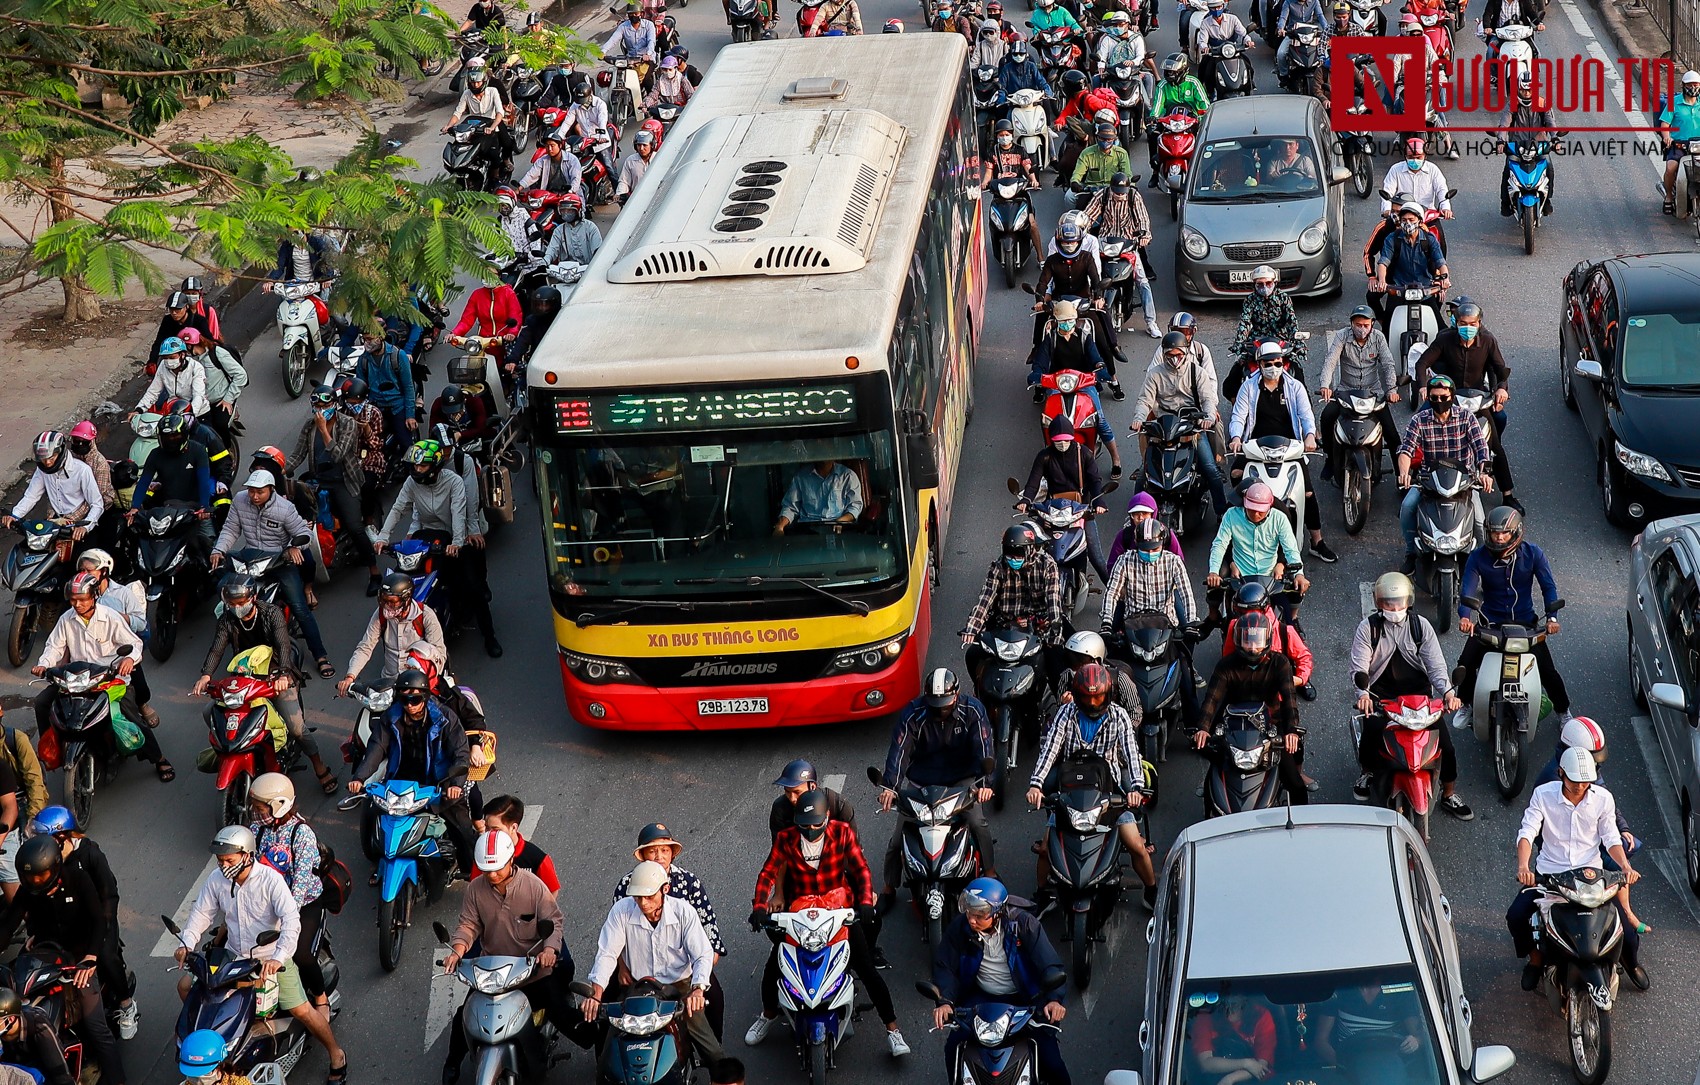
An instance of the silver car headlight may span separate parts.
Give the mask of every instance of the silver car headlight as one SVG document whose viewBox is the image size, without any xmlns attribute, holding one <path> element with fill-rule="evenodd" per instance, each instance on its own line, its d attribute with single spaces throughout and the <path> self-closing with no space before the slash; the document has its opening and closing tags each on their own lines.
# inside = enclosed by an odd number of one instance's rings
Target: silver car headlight
<svg viewBox="0 0 1700 1085">
<path fill-rule="evenodd" d="M 1183 252 L 1190 258 L 1197 260 L 1203 259 L 1208 255 L 1210 247 L 1208 241 L 1202 233 L 1189 226 L 1183 226 L 1181 231 Z"/>
<path fill-rule="evenodd" d="M 1618 461 L 1624 468 L 1633 474 L 1668 483 L 1673 482 L 1666 468 L 1659 461 L 1648 455 L 1627 448 L 1618 442 L 1614 441 L 1615 454 Z"/>
<path fill-rule="evenodd" d="M 1327 238 L 1327 233 L 1325 220 L 1319 220 L 1301 232 L 1297 243 L 1300 251 L 1308 255 L 1313 255 L 1322 251 L 1326 244 Z"/>
</svg>

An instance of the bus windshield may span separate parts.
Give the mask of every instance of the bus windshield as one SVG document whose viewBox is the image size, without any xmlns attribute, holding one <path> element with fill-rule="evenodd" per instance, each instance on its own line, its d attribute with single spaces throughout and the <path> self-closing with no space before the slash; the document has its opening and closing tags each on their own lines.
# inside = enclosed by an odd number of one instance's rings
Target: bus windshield
<svg viewBox="0 0 1700 1085">
<path fill-rule="evenodd" d="M 749 577 L 798 579 L 824 589 L 888 584 L 903 575 L 905 548 L 893 438 L 889 431 L 859 431 L 807 437 L 768 430 L 694 432 L 629 440 L 604 438 L 578 439 L 539 448 L 539 464 L 553 517 L 547 535 L 553 586 L 559 592 L 597 597 L 680 598 L 753 595 Z M 808 586 L 783 583 L 775 587 L 808 591 Z"/>
</svg>

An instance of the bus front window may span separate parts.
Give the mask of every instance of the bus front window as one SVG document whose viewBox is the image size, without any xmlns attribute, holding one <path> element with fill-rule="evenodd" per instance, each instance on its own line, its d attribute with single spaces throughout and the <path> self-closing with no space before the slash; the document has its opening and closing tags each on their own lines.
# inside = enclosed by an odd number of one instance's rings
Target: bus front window
<svg viewBox="0 0 1700 1085">
<path fill-rule="evenodd" d="M 851 432 L 819 437 L 775 439 L 771 434 L 745 431 L 614 439 L 603 437 L 560 441 L 539 449 L 539 468 L 551 517 L 547 532 L 553 584 L 558 591 L 595 596 L 682 597 L 747 594 L 749 576 L 800 578 L 824 588 L 885 584 L 904 574 L 904 534 L 892 435 L 885 432 Z"/>
</svg>

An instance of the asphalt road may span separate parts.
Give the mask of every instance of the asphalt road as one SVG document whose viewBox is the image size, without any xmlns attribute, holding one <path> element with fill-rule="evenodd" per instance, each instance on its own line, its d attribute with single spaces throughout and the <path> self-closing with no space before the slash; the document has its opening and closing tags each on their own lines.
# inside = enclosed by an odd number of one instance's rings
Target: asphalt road
<svg viewBox="0 0 1700 1085">
<path fill-rule="evenodd" d="M 1625 994 L 1615 1015 L 1616 1081 L 1683 1082 L 1694 1076 L 1700 1003 L 1693 989 L 1700 949 L 1695 901 L 1680 887 L 1680 837 L 1671 832 L 1667 798 L 1648 769 L 1645 722 L 1635 723 L 1623 667 L 1626 536 L 1603 523 L 1579 424 L 1558 400 L 1555 350 L 1559 277 L 1584 256 L 1688 246 L 1682 226 L 1658 216 L 1652 164 L 1638 157 L 1571 156 L 1560 161 L 1559 208 L 1530 259 L 1493 203 L 1500 162 L 1471 155 L 1442 167 L 1462 193 L 1449 229 L 1454 288 L 1480 300 L 1515 372 L 1507 445 L 1529 513 L 1529 537 L 1548 550 L 1569 605 L 1553 647 L 1579 708 L 1606 724 L 1613 752 L 1606 777 L 1646 846 L 1635 906 L 1655 930 L 1643 941 L 1654 992 Z M 472 637 L 451 645 L 458 673 L 481 692 L 501 736 L 500 769 L 486 789 L 520 794 L 533 809 L 529 835 L 552 853 L 563 878 L 569 945 L 586 967 L 615 880 L 631 866 L 630 846 L 641 824 L 663 820 L 687 846 L 680 864 L 701 876 L 718 905 L 731 954 L 720 966 L 729 996 L 727 1041 L 760 1081 L 799 1076 L 787 1044 L 743 1048 L 766 944 L 740 923 L 766 843 L 765 814 L 777 768 L 792 756 L 809 755 L 829 776 L 847 779 L 872 851 L 883 847 L 892 819 L 877 817 L 863 769 L 884 757 L 885 725 L 849 726 L 789 734 L 669 736 L 663 741 L 584 730 L 565 715 L 541 574 L 534 501 L 524 492 L 518 521 L 494 537 L 490 563 L 506 657 L 487 660 Z M 210 637 L 209 618 L 191 620 L 169 665 L 150 664 L 165 748 L 183 771 L 165 788 L 137 765 L 97 797 L 93 835 L 108 847 L 124 890 L 123 923 L 142 998 L 142 1033 L 125 1047 L 132 1083 L 174 1083 L 172 1027 L 177 1007 L 158 915 L 183 909 L 203 873 L 220 806 L 210 780 L 192 771 L 204 706 L 184 697 Z M 1511 841 L 1522 808 L 1493 798 L 1488 760 L 1470 737 L 1460 734 L 1462 790 L 1478 813 L 1470 825 L 1438 818 L 1432 849 L 1454 908 L 1478 1043 L 1509 1043 L 1519 1062 L 1509 1082 L 1569 1081 L 1559 1017 L 1518 987 L 1501 915 L 1514 890 Z M 360 876 L 353 903 L 331 924 L 343 973 L 344 1012 L 336 1024 L 359 1082 L 435 1082 L 454 985 L 431 978 L 433 951 L 426 921 L 454 914 L 449 901 L 420 917 L 399 972 L 385 976 L 376 963 L 373 895 Z M 1038 443 L 1020 366 L 1028 331 L 1025 295 L 997 289 L 991 297 L 975 418 L 938 600 L 940 629 L 968 610 L 1009 513 L 1003 478 L 1024 469 Z M 1328 536 L 1343 560 L 1317 570 L 1304 622 L 1317 659 L 1318 702 L 1304 708 L 1320 798 L 1347 802 L 1354 768 L 1345 731 L 1349 704 L 1344 659 L 1364 585 L 1399 559 L 1393 489 L 1381 486 L 1365 533 L 1346 539 L 1332 487 L 1321 494 Z M 1143 986 L 1145 916 L 1133 902 L 1116 918 L 1095 986 L 1072 1006 L 1063 1043 L 1077 1081 L 1098 1080 L 1107 1069 L 1133 1065 Z M 915 920 L 902 911 L 885 928 L 891 982 L 914 1055 L 902 1065 L 888 1059 L 874 1031 L 850 1041 L 837 1076 L 850 1085 L 936 1074 L 942 1037 L 927 1034 L 923 1002 L 910 988 L 928 969 Z M 255 379 L 243 401 L 248 449 L 266 441 L 290 448 L 306 404 L 284 400 L 274 361 L 277 337 L 267 330 L 246 354 Z M 323 596 L 318 617 L 340 662 L 370 610 L 358 575 L 346 572 Z M 1021 894 L 1034 885 L 1024 850 L 1040 823 L 1014 806 L 994 819 L 1006 880 Z M 1193 816 L 1198 763 L 1183 754 L 1169 762 L 1167 801 L 1153 819 L 1162 846 Z M 704 1 L 675 13 L 699 67 L 729 38 L 718 11 Z M 1559 0 L 1542 45 L 1550 53 L 1585 52 L 1595 32 L 1591 14 Z M 352 705 L 316 681 L 307 691 L 308 716 L 332 750 L 352 723 Z M 318 796 L 303 773 L 304 807 L 342 855 L 358 858 L 354 819 Z M 1301 324 L 1321 335 L 1341 326 L 1357 295 L 1300 305 Z M 1166 319 L 1176 304 L 1168 276 L 1174 229 L 1157 206 L 1158 302 Z M 434 169 L 441 148 L 433 127 L 449 102 L 437 98 L 405 151 Z M 1347 194 L 1347 281 L 1374 211 Z M 862 18 L 872 32 L 893 15 L 914 26 L 918 9 L 904 0 L 869 0 Z M 1223 354 L 1238 308 L 1199 310 L 1206 341 Z M 1292 937 L 1291 931 L 1260 926 L 1257 886 L 1246 886 L 1247 926 L 1232 937 Z M 1125 335 L 1135 384 L 1153 345 L 1134 331 Z M 583 1054 L 553 1073 L 553 1080 L 586 1079 L 591 1061 Z M 959 663 L 953 637 L 935 642 L 931 663 Z M 1175 38 L 1168 15 L 1153 38 L 1160 55 Z M 1189 562 L 1201 579 L 1202 539 L 1188 539 Z M 325 1066 L 314 1053 L 295 1075 L 304 1083 Z M 1252 55 L 1262 83 L 1271 84 L 1267 49 Z M 1110 404 L 1110 415 L 1125 431 L 1132 405 Z M 1542 752 L 1556 739 L 1550 718 L 1535 741 Z M 1047 222 L 1060 210 L 1049 190 L 1040 198 Z M 439 375 L 449 351 L 432 357 Z"/>
</svg>

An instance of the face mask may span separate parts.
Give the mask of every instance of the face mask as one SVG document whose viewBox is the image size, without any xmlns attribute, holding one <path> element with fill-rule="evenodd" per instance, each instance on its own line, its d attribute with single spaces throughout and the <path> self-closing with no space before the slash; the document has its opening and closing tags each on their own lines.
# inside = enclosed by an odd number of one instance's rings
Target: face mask
<svg viewBox="0 0 1700 1085">
<path fill-rule="evenodd" d="M 1467 343 L 1475 339 L 1480 328 L 1475 326 L 1459 324 L 1457 330 L 1460 339 Z"/>
<path fill-rule="evenodd" d="M 1022 569 L 1027 559 L 1018 557 L 1008 557 L 1006 556 L 1004 560 L 1008 568 L 1015 571 Z"/>
<path fill-rule="evenodd" d="M 1408 613 L 1408 608 L 1389 609 L 1383 608 L 1379 612 L 1386 622 L 1395 624 L 1399 624 L 1404 622 Z"/>
<path fill-rule="evenodd" d="M 1158 552 L 1138 551 L 1138 557 L 1141 562 L 1148 564 L 1155 564 L 1159 556 Z"/>
<path fill-rule="evenodd" d="M 1215 21 L 1220 21 L 1225 17 L 1226 13 L 1225 11 L 1213 11 L 1208 14 L 1210 18 Z"/>
<path fill-rule="evenodd" d="M 1126 39 L 1129 35 L 1130 31 L 1125 28 L 1119 27 L 1111 29 L 1111 35 L 1118 39 Z"/>
<path fill-rule="evenodd" d="M 1073 441 L 1069 440 L 1054 440 L 1050 442 L 1053 449 L 1060 453 L 1066 453 L 1073 447 Z"/>
<path fill-rule="evenodd" d="M 824 835 L 825 831 L 825 825 L 805 827 L 799 827 L 799 833 L 804 840 L 811 842 L 819 841 Z"/>
<path fill-rule="evenodd" d="M 1442 396 L 1436 396 L 1431 393 L 1429 400 L 1431 407 L 1436 414 L 1445 414 L 1450 408 L 1452 404 L 1452 399 L 1450 395 Z"/>
<path fill-rule="evenodd" d="M 407 605 L 400 603 L 386 603 L 381 606 L 383 617 L 390 620 L 397 620 L 403 617 L 407 609 Z"/>
<path fill-rule="evenodd" d="M 1361 341 L 1367 340 L 1372 329 L 1371 327 L 1361 327 L 1353 326 L 1352 331 L 1354 339 Z"/>
<path fill-rule="evenodd" d="M 336 410 L 335 405 L 321 408 L 319 412 L 320 416 L 324 419 L 329 420 L 334 417 Z"/>
<path fill-rule="evenodd" d="M 1267 297 L 1273 294 L 1274 285 L 1270 283 L 1260 283 L 1253 284 L 1255 292 L 1260 296 Z"/>
<path fill-rule="evenodd" d="M 1684 86 L 1683 91 L 1684 97 L 1691 101 L 1700 97 L 1700 87 L 1696 87 Z"/>
<path fill-rule="evenodd" d="M 1114 137 L 1102 138 L 1097 141 L 1099 148 L 1108 152 L 1115 144 Z"/>
<path fill-rule="evenodd" d="M 1181 368 L 1185 361 L 1185 356 L 1182 352 L 1164 355 L 1164 361 L 1170 368 L 1175 369 Z"/>
<path fill-rule="evenodd" d="M 1423 159 L 1419 158 L 1408 158 L 1404 161 L 1408 169 L 1413 172 L 1420 171 L 1423 165 Z"/>
<path fill-rule="evenodd" d="M 1266 364 L 1261 367 L 1261 376 L 1264 381 L 1272 381 L 1277 380 L 1283 371 L 1283 367 L 1277 364 Z"/>
<path fill-rule="evenodd" d="M 1401 232 L 1408 237 L 1413 237 L 1417 235 L 1422 225 L 1417 222 L 1402 222 L 1400 225 Z"/>
<path fill-rule="evenodd" d="M 1007 133 L 998 136 L 997 139 L 998 146 L 1001 148 L 1009 148 L 1013 146 L 1013 136 Z"/>
<path fill-rule="evenodd" d="M 1057 328 L 1060 333 L 1070 333 L 1074 330 L 1076 322 L 1072 320 L 1057 321 Z"/>
<path fill-rule="evenodd" d="M 251 601 L 246 603 L 234 604 L 230 608 L 235 615 L 240 618 L 245 619 L 249 617 L 255 612 L 256 604 Z"/>
<path fill-rule="evenodd" d="M 247 870 L 252 863 L 252 858 L 248 857 L 233 866 L 220 865 L 220 872 L 228 881 L 235 883 L 242 873 Z"/>
</svg>

